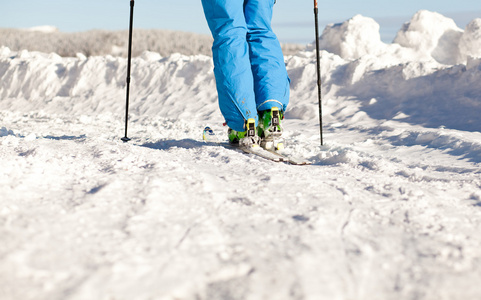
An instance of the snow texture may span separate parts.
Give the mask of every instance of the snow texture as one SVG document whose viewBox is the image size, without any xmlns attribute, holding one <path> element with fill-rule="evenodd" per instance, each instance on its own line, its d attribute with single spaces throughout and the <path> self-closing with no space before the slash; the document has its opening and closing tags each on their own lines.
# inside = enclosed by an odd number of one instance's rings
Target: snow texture
<svg viewBox="0 0 481 300">
<path fill-rule="evenodd" d="M 126 59 L 117 56 L 66 56 L 0 47 L 0 289 L 0 300 L 49 299 L 127 299 L 131 300 L 226 299 L 450 299 L 475 300 L 481 295 L 481 189 L 481 86 L 480 19 L 473 20 L 464 31 L 436 12 L 421 11 L 400 29 L 394 44 L 381 43 L 376 21 L 360 16 L 326 28 L 321 38 L 323 47 L 321 57 L 325 146 L 319 146 L 315 50 L 309 44 L 305 51 L 284 57 L 292 83 L 290 106 L 284 121 L 287 152 L 313 161 L 311 166 L 295 166 L 271 162 L 211 143 L 202 143 L 201 132 L 207 125 L 223 136 L 226 130 L 218 108 L 211 58 L 203 55 L 169 55 L 147 52 L 133 59 L 129 131 L 130 143 L 121 142 L 124 126 Z"/>
</svg>

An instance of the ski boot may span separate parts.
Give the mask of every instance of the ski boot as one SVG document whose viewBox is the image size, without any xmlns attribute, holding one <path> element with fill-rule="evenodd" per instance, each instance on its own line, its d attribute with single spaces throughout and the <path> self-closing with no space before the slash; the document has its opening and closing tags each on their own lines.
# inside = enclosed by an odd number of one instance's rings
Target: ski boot
<svg viewBox="0 0 481 300">
<path fill-rule="evenodd" d="M 239 144 L 239 146 L 249 148 L 255 147 L 259 147 L 260 143 L 260 139 L 256 132 L 255 121 L 253 118 L 247 120 L 246 125 L 247 130 L 242 132 L 237 131 L 229 128 L 228 133 L 229 142 L 232 144 Z"/>
<path fill-rule="evenodd" d="M 281 120 L 283 119 L 283 112 L 276 107 L 274 107 L 269 110 L 259 112 L 259 120 L 258 133 L 261 139 L 261 147 L 267 150 L 280 150 L 284 149 L 284 143 L 281 137 L 283 132 L 283 128 L 281 124 Z"/>
</svg>

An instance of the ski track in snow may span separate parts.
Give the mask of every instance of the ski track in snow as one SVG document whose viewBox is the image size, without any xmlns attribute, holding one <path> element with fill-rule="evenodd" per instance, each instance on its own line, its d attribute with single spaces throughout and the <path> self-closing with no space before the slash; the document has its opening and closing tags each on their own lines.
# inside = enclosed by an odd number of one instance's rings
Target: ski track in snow
<svg viewBox="0 0 481 300">
<path fill-rule="evenodd" d="M 479 124 L 479 85 L 473 84 L 481 79 L 481 60 L 471 57 L 466 64 L 447 66 L 398 45 L 382 46 L 374 38 L 363 42 L 378 53 L 352 53 L 352 44 L 333 44 L 341 29 L 355 35 L 357 29 L 373 26 L 371 21 L 358 16 L 324 34 L 323 44 L 357 57 L 343 57 L 324 51 L 322 56 L 326 145 L 320 148 L 316 109 L 315 63 L 310 50 L 285 58 L 292 81 L 292 102 L 284 123 L 290 153 L 313 161 L 311 166 L 299 166 L 277 163 L 201 140 L 202 129 L 209 124 L 220 136 L 225 130 L 217 106 L 210 57 L 173 55 L 165 58 L 147 51 L 133 62 L 132 114 L 129 125 L 130 143 L 122 143 L 125 59 L 109 57 L 63 58 L 56 55 L 24 51 L 17 53 L 0 47 L 0 283 L 0 300 L 47 299 L 184 299 L 346 299 L 479 299 L 481 274 L 481 136 Z M 424 19 L 441 17 L 423 11 L 411 20 L 411 30 Z M 442 49 L 432 50 L 440 60 L 455 60 Z M 409 44 L 409 33 L 398 38 Z M 449 31 L 451 23 L 441 20 Z M 473 46 L 464 52 L 473 55 Z M 420 46 L 425 53 L 429 43 Z"/>
</svg>

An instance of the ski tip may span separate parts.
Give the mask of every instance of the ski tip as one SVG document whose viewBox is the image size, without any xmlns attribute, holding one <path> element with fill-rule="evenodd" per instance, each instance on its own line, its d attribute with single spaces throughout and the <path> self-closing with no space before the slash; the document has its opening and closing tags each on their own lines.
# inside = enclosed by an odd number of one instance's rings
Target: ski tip
<svg viewBox="0 0 481 300">
<path fill-rule="evenodd" d="M 213 130 L 209 127 L 208 126 L 204 128 L 203 133 L 203 140 L 207 142 L 212 141 L 215 139 L 215 134 Z"/>
</svg>

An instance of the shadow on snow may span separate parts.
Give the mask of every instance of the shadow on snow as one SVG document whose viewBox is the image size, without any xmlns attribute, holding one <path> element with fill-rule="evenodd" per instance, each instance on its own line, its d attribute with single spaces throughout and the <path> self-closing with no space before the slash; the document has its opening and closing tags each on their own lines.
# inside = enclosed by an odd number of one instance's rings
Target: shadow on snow
<svg viewBox="0 0 481 300">
<path fill-rule="evenodd" d="M 206 146 L 213 146 L 216 144 L 201 142 L 203 141 L 199 141 L 192 139 L 183 139 L 181 140 L 162 140 L 155 142 L 151 143 L 147 143 L 140 145 L 143 147 L 159 150 L 169 150 L 175 148 L 191 149 L 200 148 Z"/>
</svg>

